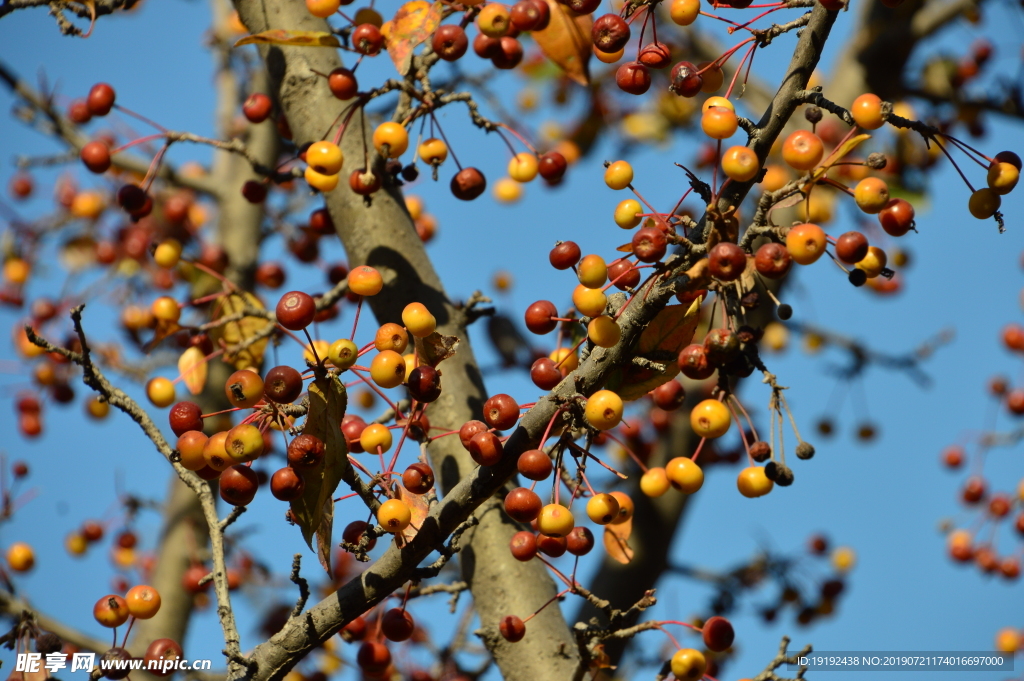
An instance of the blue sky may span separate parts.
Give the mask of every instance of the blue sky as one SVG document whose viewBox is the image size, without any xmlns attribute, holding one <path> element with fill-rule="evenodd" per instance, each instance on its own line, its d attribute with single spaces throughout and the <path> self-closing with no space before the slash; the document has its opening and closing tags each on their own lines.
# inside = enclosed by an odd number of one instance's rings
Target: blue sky
<svg viewBox="0 0 1024 681">
<path fill-rule="evenodd" d="M 991 222 L 976 222 L 967 212 L 967 191 L 946 163 L 931 179 L 928 206 L 918 206 L 918 230 L 901 240 L 913 257 L 901 296 L 881 298 L 851 286 L 825 262 L 803 270 L 787 296 L 799 319 L 842 332 L 884 352 L 905 353 L 943 328 L 955 327 L 956 340 L 925 363 L 934 385 L 924 391 L 900 374 L 871 369 L 863 380 L 864 409 L 882 434 L 871 446 L 855 442 L 852 431 L 864 417 L 848 398 L 838 416 L 839 434 L 829 441 L 815 435 L 816 458 L 795 464 L 796 485 L 755 501 L 737 495 L 732 471 L 712 471 L 676 541 L 675 558 L 681 563 L 711 568 L 730 568 L 762 546 L 799 553 L 808 535 L 819 530 L 857 551 L 858 561 L 836 615 L 805 630 L 787 616 L 762 626 L 755 607 L 773 598 L 769 590 L 758 593 L 734 616 L 741 652 L 722 679 L 753 676 L 774 653 L 782 634 L 822 650 L 990 650 L 998 628 L 1022 625 L 1020 587 L 950 564 L 937 523 L 944 518 L 967 522 L 955 496 L 963 475 L 946 473 L 937 463 L 940 449 L 986 424 L 992 410 L 984 385 L 993 373 L 1021 381 L 1020 364 L 998 342 L 1002 325 L 1021 319 L 1021 192 L 1004 199 L 1008 231 L 1000 236 Z M 112 571 L 105 547 L 73 560 L 62 549 L 63 537 L 83 519 L 112 513 L 117 489 L 157 499 L 166 487 L 168 469 L 128 418 L 116 415 L 101 424 L 86 422 L 80 406 L 47 408 L 45 435 L 30 444 L 18 435 L 11 397 L 28 379 L 5 334 L 0 342 L 0 451 L 30 463 L 36 497 L 0 530 L 0 545 L 27 539 L 37 548 L 37 568 L 16 582 L 38 607 L 92 633 L 106 636 L 91 618 L 91 604 L 108 591 Z M 555 239 L 574 239 L 588 252 L 610 253 L 624 238 L 608 217 L 621 196 L 603 186 L 601 161 L 620 152 L 605 142 L 554 191 L 530 185 L 522 203 L 498 206 L 488 194 L 470 205 L 451 199 L 445 181 L 435 185 L 425 178 L 409 191 L 420 195 L 440 223 L 439 236 L 428 248 L 451 296 L 464 298 L 477 288 L 493 293 L 500 309 L 516 316 L 538 297 L 567 302 L 574 282 L 546 265 L 546 252 Z M 43 10 L 16 12 L 0 21 L 0 59 L 30 80 L 41 70 L 68 97 L 84 95 L 93 82 L 108 81 L 117 89 L 119 101 L 173 129 L 212 134 L 211 58 L 202 47 L 209 16 L 204 2 L 147 2 L 131 17 L 103 19 L 89 41 L 62 38 Z M 836 383 L 827 366 L 846 359 L 839 353 L 806 356 L 794 346 L 770 360 L 809 439 Z M 285 575 L 293 552 L 305 551 L 310 571 L 314 563 L 296 531 L 280 521 L 284 506 L 263 492 L 240 524 L 254 532 L 247 545 L 255 556 Z M 700 141 L 682 136 L 663 147 L 630 150 L 638 189 L 665 211 L 678 199 L 681 183 L 672 162 L 690 163 Z M 1020 10 L 997 4 L 982 27 L 959 24 L 948 31 L 938 47 L 957 51 L 987 30 L 1002 73 L 1017 73 Z M 492 180 L 500 176 L 507 156 L 500 141 L 470 127 L 463 110 L 447 110 L 439 116 L 463 164 L 479 166 Z M 0 118 L 0 184 L 7 186 L 13 155 L 54 153 L 59 147 L 7 117 Z M 655 617 L 680 620 L 702 610 L 710 597 L 705 587 L 677 578 L 663 580 Z M 1024 474 L 1019 448 L 992 452 L 984 468 L 995 489 L 1010 491 Z M 219 657 L 217 618 L 210 609 L 198 615 L 184 648 L 189 657 Z M 251 588 L 238 601 L 244 648 L 258 641 L 250 624 L 270 599 L 266 588 Z M 989 153 L 1022 146 L 1021 127 L 989 118 L 989 134 L 979 145 Z M 538 391 L 521 376 L 492 374 L 487 388 L 528 401 Z M 37 197 L 17 209 L 29 217 L 48 211 L 53 172 L 39 172 Z M 95 301 L 86 312 L 87 329 L 109 340 L 110 302 Z M 829 69 L 853 16 L 842 16 L 822 65 Z M 289 264 L 292 283 L 322 289 L 322 277 Z M 490 282 L 498 269 L 510 270 L 516 282 L 510 293 L 496 294 Z M 495 362 L 481 327 L 473 330 L 475 350 L 485 366 Z M 763 414 L 768 395 L 760 384 L 745 387 L 744 398 Z M 444 603 L 414 606 L 413 615 L 443 621 Z M 351 313 L 319 330 L 325 338 L 347 334 Z M 138 524 L 151 548 L 159 518 L 146 512 Z M 208 159 L 205 149 L 175 147 L 171 160 Z M 778 74 L 782 59 L 760 59 L 755 67 L 767 80 Z M 507 102 L 519 84 L 518 75 L 503 75 L 497 88 Z M 1021 540 L 1002 534 L 1001 553 L 1019 551 Z M 52 280 L 31 283 L 30 294 L 54 291 Z M 19 315 L 3 307 L 0 328 L 10 328 Z M 283 346 L 280 361 L 298 360 L 298 347 Z M 549 109 L 528 117 L 535 124 L 560 113 Z M 662 647 L 658 634 L 646 634 L 644 648 Z M 325 252 L 326 261 L 344 258 L 336 243 Z M 772 54 L 784 55 L 792 41 L 778 40 Z M 0 90 L 0 110 L 9 111 L 13 99 Z M 373 72 L 384 74 L 392 67 L 382 56 Z M 998 423 L 1004 431 L 1013 425 L 1001 412 Z M 924 678 L 923 673 L 902 673 L 900 679 Z M 826 572 L 808 561 L 812 575 Z M 845 205 L 841 225 L 851 225 Z M 142 391 L 121 380 L 133 395 Z M 970 678 L 1006 678 L 992 673 Z"/>
</svg>

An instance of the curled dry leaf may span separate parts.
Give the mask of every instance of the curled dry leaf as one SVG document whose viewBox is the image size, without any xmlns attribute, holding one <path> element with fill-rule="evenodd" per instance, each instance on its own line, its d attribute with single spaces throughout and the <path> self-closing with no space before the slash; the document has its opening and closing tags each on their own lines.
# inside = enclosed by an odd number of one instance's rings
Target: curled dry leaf
<svg viewBox="0 0 1024 681">
<path fill-rule="evenodd" d="M 592 52 L 592 34 L 593 18 L 589 15 L 578 15 L 556 0 L 546 0 L 550 10 L 550 20 L 548 26 L 540 31 L 534 31 L 531 35 L 545 55 L 565 72 L 566 76 L 578 84 L 585 86 L 589 85 L 589 74 L 588 65 Z"/>
<path fill-rule="evenodd" d="M 420 495 L 414 494 L 405 489 L 403 485 L 398 485 L 399 497 L 411 510 L 411 521 L 409 526 L 401 533 L 405 540 L 410 541 L 415 537 L 422 525 L 428 514 L 429 509 L 426 495 Z"/>
<path fill-rule="evenodd" d="M 631 534 L 632 528 L 632 519 L 630 519 L 618 524 L 604 526 L 603 541 L 605 549 L 609 556 L 614 560 L 622 564 L 628 564 L 634 556 L 634 550 L 628 545 L 628 540 Z"/>
<path fill-rule="evenodd" d="M 428 336 L 416 339 L 416 348 L 421 362 L 436 368 L 440 362 L 453 356 L 457 351 L 460 341 L 458 337 L 444 335 L 434 332 Z"/>
<path fill-rule="evenodd" d="M 192 395 L 198 395 L 204 390 L 208 373 L 208 365 L 202 351 L 197 347 L 188 347 L 178 359 L 178 369 L 184 384 Z"/>
<path fill-rule="evenodd" d="M 315 47 L 332 47 L 337 48 L 341 46 L 337 38 L 329 32 L 313 31 L 292 31 L 281 29 L 275 29 L 243 37 L 234 43 L 234 48 L 250 44 L 270 44 Z"/>
</svg>

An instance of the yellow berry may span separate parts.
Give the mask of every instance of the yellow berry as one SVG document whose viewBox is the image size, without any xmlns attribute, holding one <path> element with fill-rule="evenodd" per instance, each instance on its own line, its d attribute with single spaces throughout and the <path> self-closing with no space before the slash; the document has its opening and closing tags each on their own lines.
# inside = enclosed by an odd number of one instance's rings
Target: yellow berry
<svg viewBox="0 0 1024 681">
<path fill-rule="evenodd" d="M 670 665 L 673 675 L 680 681 L 698 681 L 703 678 L 707 665 L 705 657 L 700 651 L 693 649 L 680 649 L 671 658 Z"/>
<path fill-rule="evenodd" d="M 837 547 L 833 552 L 831 558 L 833 566 L 837 571 L 845 573 L 852 569 L 856 561 L 856 554 L 852 548 L 848 547 Z"/>
<path fill-rule="evenodd" d="M 601 256 L 594 254 L 590 254 L 583 257 L 580 261 L 577 266 L 578 279 L 583 286 L 593 289 L 597 289 L 603 286 L 607 280 L 607 266 L 604 260 Z"/>
<path fill-rule="evenodd" d="M 347 279 L 350 290 L 354 293 L 363 296 L 371 296 L 375 295 L 381 291 L 383 287 L 383 279 L 379 272 L 375 268 L 364 265 L 355 268 L 349 273 Z"/>
<path fill-rule="evenodd" d="M 608 430 L 615 427 L 621 422 L 623 410 L 623 402 L 620 396 L 611 390 L 599 390 L 588 398 L 585 410 L 586 419 L 591 425 L 599 430 Z"/>
<path fill-rule="evenodd" d="M 169 238 L 160 243 L 155 249 L 153 255 L 154 262 L 160 267 L 167 269 L 173 268 L 178 264 L 182 251 L 182 245 L 177 239 Z"/>
<path fill-rule="evenodd" d="M 84 555 L 88 547 L 88 543 L 85 537 L 80 532 L 73 532 L 66 537 L 65 542 L 65 547 L 69 554 L 76 556 Z"/>
<path fill-rule="evenodd" d="M 645 472 L 640 481 L 640 486 L 641 490 L 646 496 L 654 498 L 659 497 L 666 493 L 671 485 L 665 468 L 659 467 L 654 467 Z"/>
<path fill-rule="evenodd" d="M 527 152 L 520 152 L 511 159 L 508 165 L 508 173 L 511 178 L 518 182 L 524 183 L 532 181 L 538 175 L 539 161 L 535 154 Z"/>
<path fill-rule="evenodd" d="M 425 337 L 435 332 L 436 327 L 436 319 L 427 309 L 422 303 L 415 302 L 407 305 L 402 313 L 402 320 L 409 333 L 416 337 Z"/>
<path fill-rule="evenodd" d="M 418 153 L 421 159 L 430 166 L 439 166 L 446 160 L 448 153 L 448 149 L 446 144 L 443 140 L 436 138 L 430 138 L 420 143 L 418 149 Z"/>
<path fill-rule="evenodd" d="M 32 569 L 35 563 L 34 551 L 28 543 L 20 542 L 16 542 L 11 544 L 7 551 L 6 557 L 9 568 L 13 571 L 18 572 L 26 572 Z"/>
<path fill-rule="evenodd" d="M 543 507 L 537 519 L 537 526 L 539 531 L 543 534 L 556 537 L 563 537 L 569 534 L 573 529 L 575 525 L 573 515 L 569 509 L 560 504 L 549 504 Z"/>
<path fill-rule="evenodd" d="M 869 214 L 876 214 L 882 210 L 888 202 L 890 198 L 887 184 L 883 180 L 873 177 L 869 177 L 859 181 L 854 190 L 854 199 L 860 209 Z"/>
<path fill-rule="evenodd" d="M 151 312 L 156 319 L 170 323 L 174 323 L 179 320 L 181 309 L 176 300 L 167 296 L 163 296 L 154 300 L 151 306 Z"/>
<path fill-rule="evenodd" d="M 721 163 L 724 173 L 731 179 L 738 182 L 747 182 L 756 177 L 760 170 L 760 163 L 754 151 L 748 147 L 738 145 L 730 148 L 723 154 Z"/>
<path fill-rule="evenodd" d="M 354 342 L 348 339 L 338 339 L 329 346 L 327 354 L 327 360 L 336 367 L 341 370 L 346 370 L 356 363 L 358 353 L 358 349 Z"/>
<path fill-rule="evenodd" d="M 320 339 L 315 339 L 312 344 L 306 344 L 304 347 L 303 357 L 306 362 L 316 364 L 328 357 L 330 345 L 326 340 Z"/>
<path fill-rule="evenodd" d="M 371 453 L 376 453 L 379 447 L 382 452 L 387 452 L 392 445 L 392 435 L 390 429 L 381 424 L 371 424 L 362 430 L 360 437 L 360 443 L 365 451 Z"/>
<path fill-rule="evenodd" d="M 619 505 L 617 499 L 610 494 L 602 493 L 594 496 L 587 502 L 586 511 L 589 518 L 595 523 L 601 525 L 609 524 L 613 520 L 617 518 L 619 511 Z"/>
<path fill-rule="evenodd" d="M 337 185 L 340 177 L 336 174 L 327 175 L 319 172 L 310 166 L 304 170 L 304 177 L 306 181 L 312 188 L 325 193 L 333 190 Z"/>
<path fill-rule="evenodd" d="M 397 324 L 389 322 L 381 326 L 375 335 L 374 343 L 375 347 L 378 351 L 391 350 L 400 353 L 404 352 L 408 344 L 408 335 L 405 328 Z"/>
<path fill-rule="evenodd" d="M 593 343 L 599 347 L 608 348 L 614 347 L 619 341 L 621 337 L 621 330 L 617 323 L 609 316 L 604 315 L 593 318 L 588 325 L 587 335 Z"/>
<path fill-rule="evenodd" d="M 148 382 L 146 388 L 147 396 L 153 405 L 159 408 L 164 408 L 170 406 L 175 400 L 175 389 L 174 385 L 169 379 L 162 377 L 155 377 Z"/>
<path fill-rule="evenodd" d="M 627 161 L 619 160 L 609 165 L 605 171 L 604 178 L 606 183 L 611 189 L 618 190 L 625 189 L 632 183 L 634 175 L 632 167 Z"/>
<path fill-rule="evenodd" d="M 871 93 L 865 93 L 855 99 L 850 109 L 851 114 L 858 126 L 867 130 L 874 130 L 880 128 L 884 123 L 881 106 L 883 101 L 877 96 Z"/>
<path fill-rule="evenodd" d="M 414 221 L 419 219 L 423 215 L 424 205 L 423 201 L 419 196 L 413 195 L 407 195 L 405 198 L 405 206 L 411 217 Z"/>
<path fill-rule="evenodd" d="M 976 219 L 986 219 L 992 217 L 999 208 L 1001 204 L 1001 199 L 999 194 L 989 187 L 985 187 L 974 191 L 969 200 L 969 211 Z"/>
<path fill-rule="evenodd" d="M 387 531 L 394 534 L 400 533 L 410 525 L 412 517 L 410 508 L 403 501 L 396 499 L 390 499 L 379 506 L 377 514 L 377 519 L 379 524 Z"/>
<path fill-rule="evenodd" d="M 504 6 L 495 2 L 486 5 L 482 8 L 477 18 L 477 25 L 481 33 L 492 38 L 499 38 L 505 35 L 509 30 L 511 23 L 510 11 Z"/>
<path fill-rule="evenodd" d="M 887 257 L 885 252 L 880 248 L 873 246 L 869 246 L 868 254 L 854 266 L 862 270 L 867 274 L 868 278 L 873 278 L 879 276 L 887 263 Z"/>
<path fill-rule="evenodd" d="M 1022 638 L 1020 633 L 1011 627 L 1007 627 L 1000 630 L 997 634 L 995 640 L 995 649 L 1008 655 L 1013 655 L 1022 645 Z"/>
<path fill-rule="evenodd" d="M 719 96 L 711 96 L 702 104 L 702 114 L 711 108 L 715 107 L 720 108 L 724 108 L 734 112 L 735 108 L 734 104 L 727 98 Z"/>
<path fill-rule="evenodd" d="M 998 194 L 1003 195 L 1010 193 L 1016 185 L 1019 179 L 1019 172 L 1017 168 L 1010 163 L 1000 162 L 992 165 L 989 169 L 987 175 L 987 182 L 990 188 Z"/>
<path fill-rule="evenodd" d="M 729 138 L 734 134 L 738 128 L 738 119 L 734 111 L 723 106 L 713 106 L 707 108 L 702 115 L 701 122 L 701 126 L 704 133 L 713 139 L 722 140 Z"/>
<path fill-rule="evenodd" d="M 639 215 L 643 213 L 642 205 L 635 199 L 627 199 L 620 202 L 617 206 L 614 213 L 614 220 L 617 225 L 624 229 L 630 229 L 639 225 L 644 219 Z"/>
<path fill-rule="evenodd" d="M 27 261 L 20 258 L 10 258 L 4 262 L 3 275 L 5 281 L 15 285 L 23 285 L 28 279 L 31 269 Z"/>
<path fill-rule="evenodd" d="M 331 16 L 340 9 L 341 0 L 306 0 L 307 10 L 314 16 L 321 18 L 326 18 Z"/>
<path fill-rule="evenodd" d="M 402 125 L 392 122 L 386 122 L 379 125 L 375 130 L 373 134 L 373 144 L 378 153 L 388 158 L 398 158 L 405 152 L 408 147 L 409 140 L 407 131 Z M 385 153 L 384 146 L 388 146 L 387 153 Z"/>
<path fill-rule="evenodd" d="M 559 348 L 550 353 L 549 358 L 557 365 L 564 375 L 577 369 L 579 365 L 579 357 L 569 348 Z"/>
<path fill-rule="evenodd" d="M 495 184 L 493 190 L 493 195 L 496 200 L 501 203 L 513 203 L 521 199 L 523 195 L 523 185 L 512 178 L 501 178 Z"/>
<path fill-rule="evenodd" d="M 341 170 L 344 158 L 343 153 L 339 146 L 329 141 L 317 141 L 310 145 L 306 152 L 306 159 L 308 166 L 325 175 L 337 175 Z"/>
<path fill-rule="evenodd" d="M 748 498 L 754 498 L 763 496 L 767 494 L 773 489 L 774 483 L 766 475 L 763 467 L 755 466 L 751 466 L 742 470 L 739 474 L 737 481 L 737 485 L 739 490 L 742 495 Z"/>
<path fill-rule="evenodd" d="M 712 399 L 705 399 L 693 408 L 690 414 L 691 427 L 697 435 L 707 438 L 716 438 L 725 434 L 728 430 L 731 423 L 731 417 L 728 409 L 722 402 Z"/>
<path fill-rule="evenodd" d="M 686 494 L 694 494 L 702 487 L 704 480 L 703 470 L 688 457 L 675 457 L 666 464 L 665 471 L 668 479 L 672 486 Z"/>
</svg>

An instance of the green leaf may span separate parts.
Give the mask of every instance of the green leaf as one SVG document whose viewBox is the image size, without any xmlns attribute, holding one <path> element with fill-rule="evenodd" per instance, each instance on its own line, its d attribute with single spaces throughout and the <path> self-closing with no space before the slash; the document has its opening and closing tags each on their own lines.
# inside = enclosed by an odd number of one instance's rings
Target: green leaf
<svg viewBox="0 0 1024 681">
<path fill-rule="evenodd" d="M 334 494 L 343 475 L 351 466 L 348 460 L 347 444 L 340 427 L 347 405 L 347 394 L 344 386 L 336 375 L 317 367 L 315 379 L 308 387 L 309 407 L 303 432 L 320 438 L 325 444 L 325 456 L 318 467 L 301 472 L 305 485 L 302 496 L 291 502 L 292 513 L 308 546 L 313 549 L 312 537 L 317 536 L 317 554 L 321 563 L 330 575 L 331 540 L 333 521 Z"/>
</svg>

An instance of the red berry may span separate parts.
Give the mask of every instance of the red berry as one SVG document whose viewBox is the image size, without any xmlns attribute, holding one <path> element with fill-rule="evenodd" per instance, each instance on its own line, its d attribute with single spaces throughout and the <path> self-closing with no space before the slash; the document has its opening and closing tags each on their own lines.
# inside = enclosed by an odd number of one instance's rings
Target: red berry
<svg viewBox="0 0 1024 681">
<path fill-rule="evenodd" d="M 392 641 L 399 642 L 404 641 L 410 638 L 415 628 L 414 620 L 410 614 L 405 610 L 401 608 L 394 608 L 387 611 L 383 616 L 381 622 L 381 631 L 386 638 Z"/>
<path fill-rule="evenodd" d="M 533 333 L 538 335 L 542 335 L 552 332 L 557 326 L 558 322 L 551 318 L 559 316 L 557 310 L 553 303 L 543 300 L 534 303 L 527 308 L 525 315 L 525 323 L 528 329 Z"/>
<path fill-rule="evenodd" d="M 298 469 L 312 469 L 319 465 L 325 455 L 326 449 L 324 442 L 316 436 L 304 432 L 292 440 L 288 447 L 286 456 L 289 465 Z"/>
<path fill-rule="evenodd" d="M 563 378 L 562 374 L 552 359 L 546 357 L 537 359 L 531 367 L 530 375 L 533 382 L 537 387 L 543 390 L 551 390 L 560 383 Z"/>
<path fill-rule="evenodd" d="M 407 467 L 402 476 L 402 483 L 405 488 L 412 493 L 421 495 L 426 493 L 433 488 L 434 482 L 434 474 L 430 466 L 425 463 L 417 462 Z"/>
<path fill-rule="evenodd" d="M 674 66 L 670 74 L 670 81 L 669 90 L 677 95 L 685 97 L 694 97 L 700 92 L 703 84 L 703 78 L 697 73 L 698 69 L 693 63 L 686 61 L 681 61 Z"/>
<path fill-rule="evenodd" d="M 781 244 L 772 242 L 761 245 L 755 255 L 755 267 L 760 274 L 771 279 L 777 279 L 783 277 L 789 270 L 792 264 L 792 258 L 787 248 Z"/>
<path fill-rule="evenodd" d="M 848 264 L 855 264 L 861 261 L 867 256 L 869 249 L 869 243 L 867 239 L 861 232 L 852 231 L 842 234 L 836 241 L 835 248 L 836 256 L 842 261 Z"/>
<path fill-rule="evenodd" d="M 702 380 L 708 378 L 714 373 L 715 369 L 709 362 L 704 347 L 701 345 L 692 344 L 681 350 L 678 360 L 681 372 L 688 378 L 695 380 Z"/>
<path fill-rule="evenodd" d="M 333 96 L 338 99 L 343 101 L 351 99 L 358 94 L 358 83 L 355 74 L 342 66 L 331 71 L 328 77 L 328 86 Z"/>
<path fill-rule="evenodd" d="M 242 194 L 247 201 L 254 204 L 259 204 L 264 202 L 267 196 L 268 190 L 268 186 L 262 182 L 254 180 L 249 180 L 244 183 L 242 187 Z"/>
<path fill-rule="evenodd" d="M 526 628 L 522 619 L 516 616 L 509 616 L 503 617 L 499 624 L 499 629 L 503 638 L 510 642 L 518 642 L 525 636 Z"/>
<path fill-rule="evenodd" d="M 466 167 L 458 172 L 452 179 L 450 186 L 452 194 L 457 198 L 464 201 L 469 201 L 477 198 L 486 190 L 486 180 L 484 176 L 478 169 L 471 167 Z"/>
<path fill-rule="evenodd" d="M 86 167 L 92 172 L 100 175 L 110 168 L 111 164 L 111 158 L 109 148 L 105 142 L 100 140 L 95 140 L 84 145 L 81 150 L 80 157 Z"/>
<path fill-rule="evenodd" d="M 506 496 L 504 502 L 505 512 L 516 521 L 527 523 L 538 517 L 543 506 L 543 502 L 537 494 L 531 490 L 523 487 L 519 487 L 509 492 Z"/>
<path fill-rule="evenodd" d="M 733 627 L 727 619 L 719 616 L 713 616 L 706 621 L 702 629 L 703 640 L 705 645 L 709 649 L 715 652 L 722 652 L 728 649 L 733 643 L 735 636 Z"/>
<path fill-rule="evenodd" d="M 510 541 L 510 550 L 514 558 L 520 561 L 529 561 L 535 556 L 538 550 L 536 537 L 532 532 L 526 531 L 520 531 L 515 534 Z"/>
<path fill-rule="evenodd" d="M 912 205 L 904 199 L 897 198 L 890 200 L 878 214 L 879 221 L 883 229 L 892 236 L 897 237 L 902 236 L 914 228 L 914 210 Z"/>
<path fill-rule="evenodd" d="M 69 106 L 67 112 L 69 118 L 75 123 L 81 125 L 88 123 L 92 119 L 92 114 L 85 99 L 79 99 L 73 101 Z"/>
<path fill-rule="evenodd" d="M 189 431 L 203 431 L 203 425 L 202 410 L 197 404 L 186 401 L 175 404 L 171 409 L 169 415 L 169 422 L 172 430 L 176 436 L 180 436 Z"/>
<path fill-rule="evenodd" d="M 522 61 L 523 55 L 523 50 L 522 45 L 516 38 L 506 35 L 498 39 L 498 48 L 491 57 L 492 64 L 498 69 L 509 70 L 515 68 Z"/>
<path fill-rule="evenodd" d="M 629 40 L 631 31 L 626 21 L 616 14 L 609 13 L 597 18 L 592 24 L 592 41 L 595 48 L 600 51 L 609 54 L 617 52 L 624 47 Z"/>
<path fill-rule="evenodd" d="M 625 92 L 635 95 L 640 95 L 645 93 L 650 88 L 651 82 L 651 76 L 649 71 L 646 66 L 639 62 L 627 62 L 618 67 L 615 78 L 617 86 Z"/>
<path fill-rule="evenodd" d="M 103 83 L 98 83 L 91 88 L 86 100 L 86 104 L 88 108 L 89 112 L 92 116 L 101 117 L 107 115 L 113 106 L 115 101 L 115 91 L 109 84 Z"/>
<path fill-rule="evenodd" d="M 624 290 L 634 288 L 640 283 L 641 277 L 639 270 L 629 261 L 625 259 L 617 259 L 608 265 L 608 278 L 614 285 L 617 289 Z"/>
<path fill-rule="evenodd" d="M 551 474 L 553 470 L 553 466 L 549 455 L 544 451 L 537 449 L 531 449 L 522 453 L 518 459 L 517 466 L 519 473 L 528 479 L 538 481 L 546 480 Z"/>
<path fill-rule="evenodd" d="M 278 470 L 271 476 L 270 485 L 271 492 L 274 497 L 282 501 L 290 502 L 300 497 L 304 490 L 304 482 L 301 476 L 294 468 L 288 466 Z"/>
<path fill-rule="evenodd" d="M 664 232 L 655 227 L 644 227 L 634 233 L 631 243 L 634 255 L 640 262 L 651 263 L 659 261 L 665 254 L 667 250 L 667 240 Z"/>
<path fill-rule="evenodd" d="M 358 546 L 361 542 L 364 535 L 370 526 L 366 521 L 353 521 L 347 525 L 342 534 L 342 540 L 346 543 L 352 544 Z M 377 537 L 371 537 L 368 541 L 366 548 L 367 552 L 375 547 L 377 541 Z"/>
<path fill-rule="evenodd" d="M 378 54 L 383 46 L 384 38 L 379 28 L 371 24 L 361 24 L 352 32 L 351 37 L 352 46 L 355 51 L 361 54 L 372 56 Z"/>
<path fill-rule="evenodd" d="M 270 400 L 282 404 L 289 404 L 299 397 L 303 389 L 303 381 L 300 373 L 292 367 L 285 365 L 281 365 L 272 368 L 267 373 L 264 380 L 264 388 L 266 397 Z"/>
<path fill-rule="evenodd" d="M 556 269 L 561 270 L 565 270 L 569 269 L 578 263 L 581 257 L 581 249 L 575 242 L 569 241 L 565 241 L 557 244 L 549 253 L 549 263 Z"/>
<path fill-rule="evenodd" d="M 513 5 L 510 11 L 511 24 L 519 31 L 527 31 L 542 30 L 547 27 L 550 20 L 550 9 L 544 0 L 521 0 Z"/>
<path fill-rule="evenodd" d="M 460 440 L 464 448 L 469 448 L 472 438 L 479 433 L 488 431 L 488 426 L 484 423 L 478 420 L 472 420 L 466 422 L 460 429 L 459 434 Z"/>
<path fill-rule="evenodd" d="M 357 655 L 357 662 L 360 668 L 367 673 L 373 675 L 378 675 L 384 672 L 391 665 L 391 655 L 386 645 L 382 643 L 370 641 L 365 641 L 361 645 Z"/>
<path fill-rule="evenodd" d="M 433 48 L 440 58 L 449 61 L 456 61 L 464 55 L 468 48 L 468 39 L 464 29 L 456 24 L 444 24 L 439 27 L 435 33 L 432 42 Z"/>
<path fill-rule="evenodd" d="M 566 548 L 570 554 L 577 556 L 582 556 L 588 554 L 593 548 L 595 544 L 595 539 L 593 534 L 589 528 L 582 526 L 576 526 L 565 538 Z"/>
<path fill-rule="evenodd" d="M 649 68 L 658 69 L 663 69 L 669 65 L 671 60 L 671 54 L 669 49 L 664 43 L 651 43 L 643 48 L 640 52 L 638 58 L 639 62 Z"/>
<path fill-rule="evenodd" d="M 492 466 L 497 464 L 501 460 L 503 453 L 503 447 L 497 436 L 493 433 L 485 431 L 476 433 L 470 440 L 467 448 L 471 456 L 476 462 L 482 466 Z"/>
<path fill-rule="evenodd" d="M 292 291 L 283 295 L 277 304 L 276 313 L 278 323 L 287 329 L 295 331 L 304 329 L 312 322 L 316 312 L 315 300 L 305 292 Z"/>
<path fill-rule="evenodd" d="M 720 242 L 713 247 L 709 254 L 709 270 L 712 275 L 722 281 L 733 281 L 739 278 L 744 272 L 747 261 L 745 252 L 736 244 L 729 242 Z"/>
<path fill-rule="evenodd" d="M 260 123 L 266 120 L 270 115 L 272 108 L 272 100 L 266 94 L 260 93 L 254 93 L 248 97 L 243 106 L 243 113 L 247 120 L 253 123 Z"/>
<path fill-rule="evenodd" d="M 681 383 L 677 380 L 673 379 L 657 388 L 651 393 L 655 404 L 658 408 L 667 411 L 671 411 L 679 408 L 685 399 L 685 390 Z"/>
<path fill-rule="evenodd" d="M 222 471 L 220 478 L 220 495 L 226 502 L 235 506 L 245 506 L 253 500 L 258 487 L 258 479 L 255 471 L 244 465 L 239 464 Z"/>
<path fill-rule="evenodd" d="M 550 151 L 540 156 L 538 162 L 538 172 L 544 179 L 550 182 L 556 182 L 562 178 L 566 171 L 568 164 L 564 156 L 560 153 L 556 151 Z"/>
<path fill-rule="evenodd" d="M 514 426 L 518 420 L 520 411 L 518 403 L 510 396 L 506 394 L 498 394 L 489 398 L 483 405 L 484 419 L 490 426 L 499 430 L 506 430 Z"/>
</svg>

